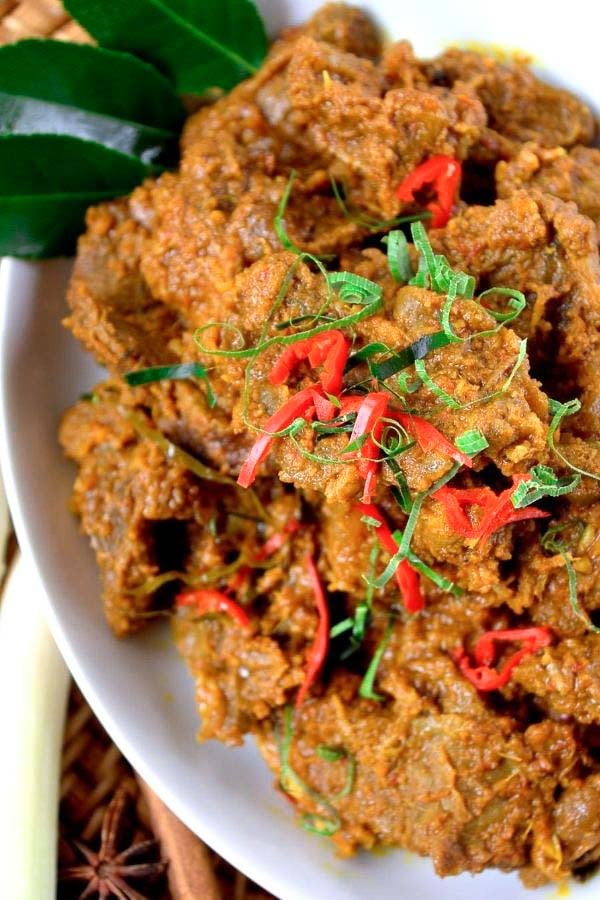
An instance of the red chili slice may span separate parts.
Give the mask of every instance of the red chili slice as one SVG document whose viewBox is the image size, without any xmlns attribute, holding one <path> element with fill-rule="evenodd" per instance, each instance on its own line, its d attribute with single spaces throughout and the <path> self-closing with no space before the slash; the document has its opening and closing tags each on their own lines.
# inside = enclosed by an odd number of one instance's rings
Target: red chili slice
<svg viewBox="0 0 600 900">
<path fill-rule="evenodd" d="M 474 657 L 479 665 L 492 665 L 496 657 L 496 643 L 503 643 L 517 641 L 532 652 L 547 646 L 551 642 L 552 636 L 550 630 L 545 627 L 522 627 L 518 628 L 499 630 L 491 630 L 486 632 L 477 640 L 474 650 Z"/>
<path fill-rule="evenodd" d="M 210 589 L 203 589 L 180 593 L 175 600 L 175 605 L 179 607 L 186 606 L 194 606 L 199 615 L 211 613 L 225 613 L 242 627 L 247 628 L 250 622 L 248 615 L 242 607 L 221 591 Z"/>
<path fill-rule="evenodd" d="M 378 447 L 373 439 L 379 440 L 383 429 L 383 423 L 381 419 L 387 414 L 389 395 L 385 392 L 372 392 L 364 396 L 357 410 L 357 414 L 349 444 L 359 439 L 365 435 L 370 435 L 364 442 L 358 451 L 359 459 L 358 471 L 365 482 L 362 501 L 366 503 L 370 502 L 375 491 L 380 452 Z"/>
<path fill-rule="evenodd" d="M 410 564 L 407 560 L 401 560 L 396 571 L 396 580 L 402 596 L 405 608 L 410 613 L 420 612 L 424 607 L 425 603 L 420 585 L 420 577 L 418 573 Z"/>
<path fill-rule="evenodd" d="M 523 659 L 550 643 L 552 639 L 550 629 L 543 627 L 528 627 L 485 632 L 478 640 L 475 646 L 474 655 L 478 665 L 473 667 L 464 648 L 458 648 L 451 655 L 464 676 L 480 691 L 496 690 L 508 683 L 513 671 Z M 505 662 L 499 672 L 491 668 L 496 658 L 496 642 L 520 641 L 523 647 L 513 653 Z"/>
<path fill-rule="evenodd" d="M 307 554 L 306 561 L 309 576 L 314 591 L 316 604 L 319 615 L 319 621 L 315 638 L 309 653 L 304 680 L 298 692 L 295 703 L 296 708 L 301 706 L 310 688 L 316 679 L 326 659 L 329 643 L 329 611 L 324 590 L 314 562 L 311 556 Z"/>
<path fill-rule="evenodd" d="M 478 538 L 485 542 L 494 532 L 508 524 L 528 519 L 545 517 L 549 514 L 532 506 L 522 509 L 515 509 L 510 500 L 515 488 L 520 482 L 528 479 L 527 475 L 518 474 L 513 476 L 513 485 L 497 496 L 489 487 L 462 489 L 444 486 L 433 494 L 433 498 L 442 503 L 449 526 L 457 533 L 466 538 Z M 484 512 L 478 526 L 473 525 L 466 512 L 467 506 L 477 506 L 482 508 Z"/>
<path fill-rule="evenodd" d="M 316 414 L 319 421 L 323 422 L 327 422 L 336 416 L 337 409 L 332 402 L 316 390 L 313 391 L 313 396 Z"/>
<path fill-rule="evenodd" d="M 534 518 L 549 517 L 548 513 L 532 506 L 521 509 L 517 509 L 512 505 L 511 498 L 517 485 L 523 481 L 528 480 L 530 476 L 523 474 L 517 474 L 512 476 L 513 485 L 501 493 L 496 499 L 495 505 L 491 508 L 481 524 L 480 534 L 478 535 L 483 543 L 497 530 L 505 525 L 524 520 Z"/>
<path fill-rule="evenodd" d="M 415 168 L 409 174 L 401 183 L 396 190 L 397 197 L 404 202 L 414 201 L 416 192 L 429 185 L 436 195 L 436 199 L 428 203 L 425 208 L 432 213 L 431 224 L 432 228 L 445 227 L 451 215 L 454 202 L 461 181 L 461 164 L 454 158 L 444 155 L 435 155 L 426 160 Z"/>
<path fill-rule="evenodd" d="M 273 432 L 281 431 L 290 425 L 298 417 L 306 417 L 308 413 L 314 409 L 314 403 L 315 387 L 308 387 L 295 394 L 278 409 L 264 424 L 265 433 L 261 434 L 251 449 L 249 454 L 242 466 L 237 481 L 240 486 L 247 488 L 253 483 L 256 477 L 256 471 L 261 462 L 267 457 L 273 442 Z"/>
<path fill-rule="evenodd" d="M 284 384 L 300 362 L 307 359 L 313 368 L 323 364 L 323 369 L 320 375 L 320 381 L 325 392 L 337 396 L 341 390 L 344 370 L 348 356 L 350 344 L 341 331 L 333 329 L 290 345 L 285 348 L 269 374 L 269 380 L 273 385 Z"/>
<path fill-rule="evenodd" d="M 283 530 L 272 535 L 255 554 L 255 561 L 260 562 L 271 556 L 280 549 L 288 540 L 290 535 L 296 532 L 300 528 L 300 524 L 297 520 L 292 519 L 284 526 Z"/>
<path fill-rule="evenodd" d="M 473 468 L 473 460 L 461 451 L 434 426 L 426 420 L 418 416 L 406 413 L 395 411 L 389 411 L 388 416 L 399 422 L 414 438 L 423 451 L 436 451 L 445 456 L 453 459 L 457 462 L 469 468 Z"/>
<path fill-rule="evenodd" d="M 468 517 L 466 509 L 471 506 L 475 506 L 490 509 L 496 502 L 498 498 L 489 487 L 465 489 L 456 488 L 445 485 L 431 496 L 443 504 L 447 521 L 452 530 L 466 538 L 475 538 L 480 535 L 482 524 L 474 525 Z"/>
<path fill-rule="evenodd" d="M 357 394 L 347 394 L 340 398 L 341 407 L 340 414 L 346 414 L 358 411 L 364 399 L 365 395 Z"/>
<path fill-rule="evenodd" d="M 420 585 L 420 578 L 418 573 L 407 560 L 402 560 L 396 569 L 395 576 L 405 607 L 408 612 L 417 612 L 423 609 L 425 604 Z M 374 504 L 361 502 L 356 504 L 358 510 L 364 515 L 371 517 L 380 523 L 376 531 L 377 538 L 382 547 L 392 556 L 397 552 L 398 546 L 389 527 L 382 514 Z"/>
<path fill-rule="evenodd" d="M 281 532 L 277 532 L 270 537 L 256 553 L 254 558 L 255 562 L 262 562 L 280 549 L 287 541 L 290 535 L 299 529 L 300 523 L 295 519 L 289 521 Z M 227 590 L 234 592 L 241 589 L 248 580 L 252 572 L 251 566 L 243 565 L 230 577 L 227 583 Z"/>
</svg>

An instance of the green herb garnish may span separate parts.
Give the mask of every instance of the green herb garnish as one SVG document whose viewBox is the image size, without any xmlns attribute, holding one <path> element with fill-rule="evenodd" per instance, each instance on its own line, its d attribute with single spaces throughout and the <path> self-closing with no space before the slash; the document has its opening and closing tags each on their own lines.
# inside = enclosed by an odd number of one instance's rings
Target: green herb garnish
<svg viewBox="0 0 600 900">
<path fill-rule="evenodd" d="M 347 751 L 325 745 L 318 745 L 315 751 L 320 758 L 331 762 L 340 760 L 347 757 Z"/>
<path fill-rule="evenodd" d="M 485 437 L 479 429 L 475 429 L 465 431 L 456 438 L 455 445 L 460 451 L 471 457 L 476 455 L 489 447 L 489 443 Z"/>
<path fill-rule="evenodd" d="M 368 515 L 361 515 L 360 521 L 368 527 L 372 527 L 377 528 L 380 526 L 380 521 Z"/>
<path fill-rule="evenodd" d="M 388 457 L 385 461 L 391 471 L 395 481 L 396 485 L 391 488 L 392 495 L 404 513 L 409 515 L 411 511 L 413 503 L 407 480 L 396 459 L 392 457 Z"/>
<path fill-rule="evenodd" d="M 431 392 L 441 400 L 443 404 L 453 409 L 461 409 L 461 404 L 457 401 L 437 384 L 429 375 L 426 369 L 425 362 L 421 359 L 417 359 L 414 364 L 415 370 L 422 382 L 424 386 L 428 388 Z"/>
<path fill-rule="evenodd" d="M 408 555 L 407 558 L 413 568 L 417 570 L 443 591 L 450 593 L 456 596 L 462 596 L 463 590 L 452 581 L 433 569 L 425 563 L 411 550 Z M 399 543 L 402 539 L 402 531 L 397 531 L 393 533 L 394 539 Z"/>
<path fill-rule="evenodd" d="M 328 286 L 332 289 L 338 288 L 340 300 L 346 304 L 362 307 L 359 311 L 336 319 L 334 323 L 336 328 L 341 329 L 348 327 L 372 315 L 380 308 L 382 300 L 382 288 L 374 282 L 349 272 L 333 272 L 326 275 Z M 311 337 L 331 329 L 332 323 L 328 321 L 313 328 L 287 335 L 276 335 L 269 338 L 261 339 L 257 345 L 251 348 L 223 350 L 206 347 L 202 342 L 202 336 L 207 329 L 218 327 L 227 327 L 227 323 L 209 323 L 195 330 L 194 339 L 201 352 L 211 355 L 240 359 L 256 357 L 269 347 L 276 345 L 286 346 Z M 299 262 L 306 254 L 302 254 L 298 258 Z"/>
<path fill-rule="evenodd" d="M 367 670 L 360 685 L 359 692 L 360 697 L 378 702 L 384 701 L 385 697 L 374 690 L 374 682 L 383 656 L 391 639 L 395 620 L 395 616 L 392 614 L 389 619 L 388 624 L 381 640 L 375 651 Z"/>
<path fill-rule="evenodd" d="M 452 479 L 460 468 L 460 463 L 454 463 L 448 472 L 432 484 L 428 489 L 417 494 L 413 499 L 409 517 L 403 532 L 397 532 L 393 535 L 400 534 L 400 539 L 397 552 L 391 557 L 388 564 L 380 576 L 372 580 L 373 588 L 382 589 L 393 577 L 400 562 L 405 559 L 410 558 L 410 544 L 423 503 L 429 496 L 442 487 Z"/>
<path fill-rule="evenodd" d="M 346 659 L 358 650 L 363 640 L 371 617 L 373 602 L 374 588 L 371 582 L 375 574 L 379 550 L 376 542 L 371 549 L 369 556 L 369 563 L 368 574 L 366 579 L 366 587 L 365 598 L 357 604 L 352 622 L 352 633 L 350 639 L 350 645 L 341 655 L 342 660 Z M 379 527 L 379 520 L 376 525 L 370 527 Z"/>
<path fill-rule="evenodd" d="M 441 589 L 456 596 L 462 595 L 463 590 L 453 582 L 433 569 L 421 560 L 410 548 L 405 557 L 398 551 L 390 561 L 384 572 L 378 579 L 371 579 L 371 584 L 375 587 L 379 587 L 382 579 L 386 576 L 386 584 L 393 576 L 398 564 L 406 557 L 411 566 L 425 576 L 437 586 Z M 393 532 L 393 536 L 399 548 L 404 540 L 404 532 L 399 529 Z M 391 565 L 393 560 L 397 560 L 395 566 Z"/>
<path fill-rule="evenodd" d="M 523 508 L 545 497 L 557 497 L 572 492 L 576 488 L 582 479 L 578 474 L 570 478 L 559 478 L 551 468 L 540 464 L 533 467 L 530 472 L 530 480 L 519 483 L 511 497 L 512 506 L 518 509 Z"/>
<path fill-rule="evenodd" d="M 572 557 L 565 542 L 557 539 L 558 535 L 564 532 L 578 523 L 567 522 L 562 524 L 551 526 L 542 537 L 541 542 L 543 548 L 549 552 L 558 554 L 562 557 L 567 573 L 570 605 L 574 613 L 586 626 L 589 630 L 595 633 L 600 633 L 600 628 L 593 623 L 588 614 L 580 605 L 577 590 L 577 577 L 572 562 Z"/>
<path fill-rule="evenodd" d="M 423 336 L 399 352 L 393 352 L 384 344 L 376 342 L 367 345 L 352 355 L 348 360 L 347 369 L 351 369 L 359 363 L 368 360 L 371 374 L 380 381 L 384 381 L 402 370 L 412 366 L 417 359 L 422 359 L 431 351 L 448 345 L 451 341 L 444 332 L 435 332 L 435 333 Z M 391 353 L 389 357 L 379 362 L 369 361 L 371 357 L 385 352 Z"/>
<path fill-rule="evenodd" d="M 491 335 L 497 332 L 499 328 L 511 322 L 515 319 L 522 313 L 526 306 L 526 299 L 523 293 L 519 290 L 503 287 L 493 287 L 479 294 L 476 301 L 481 304 L 481 300 L 485 297 L 494 294 L 508 297 L 509 312 L 500 312 L 488 307 L 484 307 L 485 311 L 495 319 L 499 324 L 496 328 L 486 331 L 479 332 L 471 337 L 478 337 Z"/>
<path fill-rule="evenodd" d="M 360 226 L 373 232 L 377 232 L 382 231 L 400 224 L 406 224 L 431 218 L 431 213 L 427 211 L 415 214 L 397 217 L 385 220 L 380 220 L 369 216 L 359 211 L 353 212 L 350 210 L 335 179 L 330 176 L 332 191 L 337 203 L 346 219 Z"/>
<path fill-rule="evenodd" d="M 354 756 L 344 748 L 331 747 L 326 745 L 318 745 L 315 751 L 317 756 L 326 761 L 331 762 L 347 759 L 347 772 L 344 785 L 341 790 L 332 797 L 332 800 L 336 800 L 341 799 L 349 795 L 352 791 L 356 773 L 356 760 Z"/>
<path fill-rule="evenodd" d="M 209 380 L 208 374 L 204 366 L 198 363 L 184 363 L 170 365 L 156 366 L 128 373 L 123 376 L 127 384 L 133 387 L 168 380 L 175 380 L 191 378 L 203 379 L 206 386 L 207 400 L 209 407 L 214 408 L 217 402 Z"/>
<path fill-rule="evenodd" d="M 380 438 L 372 437 L 373 442 L 383 453 L 384 461 L 401 455 L 415 445 L 416 441 L 411 438 L 405 428 L 395 420 L 383 416 L 379 421 L 383 426 Z"/>
<path fill-rule="evenodd" d="M 581 475 L 600 481 L 600 475 L 592 473 L 577 466 L 570 462 L 556 446 L 554 436 L 564 417 L 575 414 L 581 410 L 581 403 L 577 398 L 564 403 L 558 401 L 553 399 L 549 399 L 548 404 L 549 410 L 553 417 L 550 424 L 547 439 L 548 445 L 559 458 L 570 468 Z"/>
<path fill-rule="evenodd" d="M 410 284 L 429 289 L 441 293 L 447 293 L 451 290 L 454 295 L 472 299 L 475 285 L 475 278 L 467 274 L 453 269 L 444 256 L 433 252 L 426 230 L 421 222 L 414 222 L 411 226 L 411 232 L 415 247 L 420 254 L 419 269 L 415 276 L 411 279 Z"/>
<path fill-rule="evenodd" d="M 408 243 L 405 234 L 399 230 L 393 230 L 385 237 L 382 242 L 387 245 L 387 252 L 388 266 L 391 274 L 395 281 L 399 283 L 408 283 L 413 274 L 410 259 L 408 248 Z"/>
<path fill-rule="evenodd" d="M 273 227 L 277 237 L 284 249 L 295 254 L 305 260 L 312 262 L 319 270 L 327 281 L 327 272 L 320 258 L 310 253 L 303 251 L 289 236 L 284 222 L 284 218 L 291 194 L 292 187 L 297 174 L 296 170 L 291 170 L 288 181 L 280 199 L 273 222 Z M 323 320 L 332 321 L 331 317 L 326 317 L 319 313 L 314 314 L 307 314 L 293 318 L 276 327 L 281 328 L 294 325 L 309 320 Z"/>
<path fill-rule="evenodd" d="M 354 624 L 354 617 L 347 617 L 347 618 L 337 623 L 331 627 L 329 635 L 331 639 L 333 639 L 353 628 Z"/>
<path fill-rule="evenodd" d="M 280 775 L 279 780 L 282 789 L 292 797 L 299 791 L 305 794 L 319 807 L 324 811 L 325 815 L 311 814 L 303 814 L 302 819 L 302 826 L 308 831 L 325 836 L 330 836 L 336 833 L 342 825 L 338 813 L 328 800 L 309 786 L 294 770 L 289 759 L 293 737 L 293 712 L 291 706 L 286 706 L 283 711 L 283 734 L 277 733 L 276 737 L 280 762 Z"/>
</svg>

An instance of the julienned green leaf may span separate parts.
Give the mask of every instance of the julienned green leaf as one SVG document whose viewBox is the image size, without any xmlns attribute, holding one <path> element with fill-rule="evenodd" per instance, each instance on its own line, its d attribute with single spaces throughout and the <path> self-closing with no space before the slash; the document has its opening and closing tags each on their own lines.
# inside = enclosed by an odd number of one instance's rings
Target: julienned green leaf
<svg viewBox="0 0 600 900">
<path fill-rule="evenodd" d="M 131 52 L 155 64 L 170 78 L 178 92 L 200 94 L 210 88 L 219 87 L 227 89 L 254 72 L 263 60 L 267 44 L 263 23 L 251 0 L 117 0 L 64 0 L 65 9 L 105 47 Z"/>
<path fill-rule="evenodd" d="M 0 255 L 24 256 L 38 258 L 72 253 L 78 235 L 83 229 L 86 209 L 93 203 L 127 193 L 152 171 L 138 159 L 94 143 L 67 136 L 47 135 L 0 135 Z"/>
<path fill-rule="evenodd" d="M 145 163 L 176 161 L 177 137 L 184 115 L 182 106 L 169 82 L 151 66 L 129 55 L 95 47 L 70 44 L 51 40 L 27 40 L 0 48 L 0 134 L 66 134 L 98 142 L 124 153 L 140 156 Z"/>
</svg>

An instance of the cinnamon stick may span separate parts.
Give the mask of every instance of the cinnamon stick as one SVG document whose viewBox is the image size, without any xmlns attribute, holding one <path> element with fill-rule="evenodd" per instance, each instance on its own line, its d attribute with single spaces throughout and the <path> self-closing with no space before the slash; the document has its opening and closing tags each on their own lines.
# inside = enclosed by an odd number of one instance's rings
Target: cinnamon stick
<svg viewBox="0 0 600 900">
<path fill-rule="evenodd" d="M 167 872 L 170 890 L 174 900 L 223 900 L 213 869 L 207 848 L 165 805 L 141 778 L 137 776 L 138 783 L 147 804 L 154 833 L 160 842 L 163 856 L 170 861 Z"/>
</svg>

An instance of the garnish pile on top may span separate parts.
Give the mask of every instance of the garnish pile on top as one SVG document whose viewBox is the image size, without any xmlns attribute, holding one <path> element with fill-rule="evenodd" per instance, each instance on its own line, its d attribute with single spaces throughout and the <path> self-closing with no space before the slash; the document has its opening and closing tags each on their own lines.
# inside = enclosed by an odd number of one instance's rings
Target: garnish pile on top
<svg viewBox="0 0 600 900">
<path fill-rule="evenodd" d="M 319 627 L 296 703 L 300 706 L 327 659 L 329 640 L 350 632 L 349 653 L 361 644 L 373 614 L 373 595 L 394 578 L 406 613 L 418 613 L 425 605 L 419 577 L 423 575 L 443 591 L 461 595 L 462 589 L 413 553 L 411 543 L 423 505 L 430 498 L 441 503 L 449 530 L 481 547 L 500 529 L 515 522 L 548 517 L 550 512 L 533 505 L 542 499 L 558 497 L 576 490 L 583 474 L 598 480 L 600 476 L 572 465 L 555 447 L 554 434 L 562 418 L 578 409 L 577 402 L 549 402 L 553 417 L 547 432 L 547 446 L 576 472 L 571 477 L 559 477 L 549 465 L 537 464 L 528 471 L 512 473 L 512 485 L 498 492 L 485 485 L 465 487 L 455 478 L 474 467 L 475 458 L 490 446 L 486 435 L 478 428 L 464 430 L 453 443 L 430 420 L 417 413 L 411 397 L 425 390 L 438 401 L 438 411 L 445 408 L 458 412 L 504 398 L 526 358 L 527 339 L 517 340 L 513 365 L 499 388 L 462 403 L 429 376 L 426 359 L 430 354 L 459 343 L 467 355 L 479 341 L 493 339 L 522 313 L 527 303 L 523 292 L 505 287 L 489 288 L 475 297 L 475 278 L 452 268 L 445 257 L 434 252 L 419 215 L 395 221 L 410 228 L 415 272 L 406 233 L 398 228 L 384 236 L 389 270 L 394 282 L 443 295 L 438 318 L 440 328 L 398 350 L 380 342 L 362 343 L 354 327 L 381 311 L 383 293 L 380 284 L 348 271 L 329 271 L 321 259 L 300 250 L 288 237 L 284 219 L 294 178 L 292 173 L 276 213 L 274 228 L 284 248 L 297 255 L 283 281 L 255 346 L 226 349 L 205 346 L 207 330 L 231 331 L 231 323 L 211 323 L 198 329 L 194 339 L 205 356 L 246 360 L 244 402 L 246 425 L 260 434 L 241 467 L 236 484 L 245 489 L 253 484 L 276 441 L 289 440 L 301 456 L 322 467 L 355 465 L 364 487 L 356 505 L 367 528 L 390 558 L 382 572 L 376 576 L 377 551 L 365 579 L 368 593 L 353 615 L 330 628 L 328 606 L 313 558 L 306 559 L 319 613 Z M 476 667 L 471 666 L 465 650 L 459 647 L 453 656 L 462 674 L 482 692 L 505 686 L 514 667 L 526 656 L 551 642 L 550 629 L 530 627 L 494 632 L 475 646 Z M 451 215 L 460 179 L 460 162 L 439 156 L 420 165 L 397 189 L 400 198 L 408 198 L 407 185 L 430 185 L 435 195 L 427 209 L 443 227 Z M 280 349 L 268 373 L 268 382 L 275 387 L 297 379 L 301 368 L 312 381 L 294 393 L 259 426 L 247 417 L 253 369 L 262 354 Z M 324 279 L 328 301 L 317 311 L 277 323 L 298 263 L 310 263 Z M 198 590 L 178 595 L 177 606 L 192 606 L 198 615 L 222 611 L 244 628 L 251 626 L 247 613 L 231 596 L 239 586 L 239 571 L 225 590 Z M 401 458 L 416 445 L 426 454 L 434 452 L 447 460 L 446 471 L 423 490 L 411 493 Z M 176 378 L 198 377 L 205 383 L 209 405 L 216 402 L 206 368 L 197 363 L 149 368 L 124 376 L 131 386 Z M 458 335 L 451 316 L 458 300 L 471 302 L 486 312 L 491 327 Z M 373 688 L 378 666 L 391 635 L 394 613 L 362 681 L 360 695 L 376 701 L 383 699 Z M 391 530 L 374 499 L 385 483 L 406 521 L 403 529 Z M 326 456 L 305 448 L 301 439 L 306 430 L 318 441 L 345 436 L 346 442 L 340 453 Z M 496 673 L 489 665 L 495 660 L 494 641 L 516 641 L 522 644 Z M 578 616 L 595 629 L 577 602 L 576 587 L 570 582 L 571 605 Z M 494 305 L 507 297 L 505 311 Z M 238 344 L 245 340 L 235 329 Z M 365 377 L 355 378 L 361 366 Z"/>
</svg>

